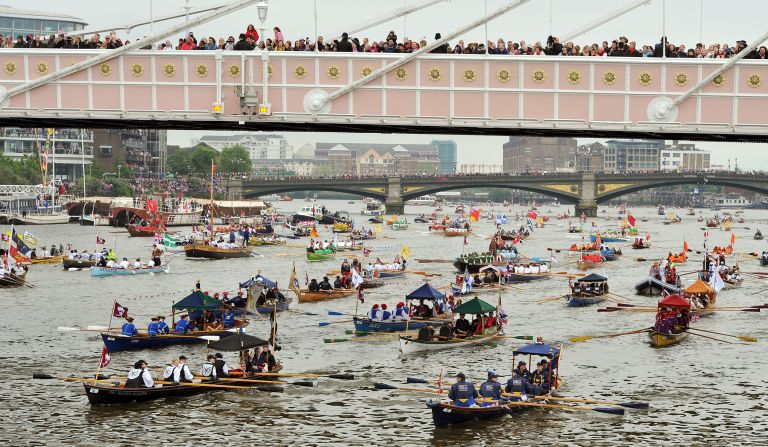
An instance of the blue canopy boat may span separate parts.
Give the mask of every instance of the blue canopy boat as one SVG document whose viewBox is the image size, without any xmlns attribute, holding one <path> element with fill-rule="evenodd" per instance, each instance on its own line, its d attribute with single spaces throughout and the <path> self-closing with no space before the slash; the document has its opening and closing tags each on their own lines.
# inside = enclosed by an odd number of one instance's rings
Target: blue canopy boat
<svg viewBox="0 0 768 447">
<path fill-rule="evenodd" d="M 607 278 L 596 274 L 591 274 L 580 279 L 573 285 L 571 294 L 566 296 L 568 307 L 584 307 L 600 303 L 606 300 L 606 294 L 608 293 Z"/>
<path fill-rule="evenodd" d="M 371 332 L 406 332 L 406 321 L 374 321 L 367 317 L 353 317 L 356 334 L 363 334 Z M 426 283 L 415 290 L 406 296 L 406 301 L 411 300 L 419 300 L 432 301 L 436 305 L 435 301 L 440 300 L 445 300 L 446 296 L 433 288 L 430 284 Z M 427 322 L 420 321 L 412 318 L 407 324 L 407 328 L 410 332 L 411 329 L 416 330 L 426 326 Z"/>
<path fill-rule="evenodd" d="M 432 398 L 425 403 L 432 412 L 433 422 L 436 427 L 443 427 L 478 420 L 485 420 L 495 418 L 507 414 L 512 414 L 524 411 L 531 407 L 515 404 L 521 402 L 521 397 L 515 396 L 503 399 L 498 405 L 464 407 L 455 405 L 450 402 L 442 402 Z M 553 382 L 558 382 L 556 370 L 558 366 L 560 348 L 542 343 L 535 343 L 520 348 L 514 351 L 512 364 L 515 365 L 515 356 L 522 355 L 545 357 L 550 360 L 549 366 L 550 376 L 553 377 Z M 547 396 L 558 387 L 554 385 L 547 393 Z"/>
<path fill-rule="evenodd" d="M 169 264 L 165 264 L 157 267 L 151 267 L 136 269 L 108 268 L 110 267 L 91 267 L 91 276 L 94 277 L 117 276 L 126 276 L 153 273 L 153 274 L 160 273 L 169 273 Z"/>
<path fill-rule="evenodd" d="M 142 333 L 132 336 L 128 336 L 113 332 L 106 332 L 101 334 L 104 344 L 109 352 L 114 352 L 127 350 L 159 348 L 169 346 L 188 344 L 197 344 L 202 343 L 231 335 L 238 330 L 233 328 L 229 330 L 208 330 L 190 331 L 186 333 L 173 333 L 162 335 L 150 336 L 146 333 Z M 173 311 L 184 310 L 191 312 L 221 311 L 225 306 L 222 302 L 200 291 L 195 291 L 172 306 Z M 172 321 L 171 332 L 175 325 Z M 236 327 L 241 323 L 237 320 Z"/>
</svg>

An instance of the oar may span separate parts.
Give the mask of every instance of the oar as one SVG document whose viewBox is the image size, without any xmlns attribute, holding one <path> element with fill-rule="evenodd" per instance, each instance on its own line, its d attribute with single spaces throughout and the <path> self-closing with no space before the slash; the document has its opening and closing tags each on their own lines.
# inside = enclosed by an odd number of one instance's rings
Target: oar
<svg viewBox="0 0 768 447">
<path fill-rule="evenodd" d="M 294 382 L 278 381 L 251 379 L 227 378 L 218 378 L 217 381 L 231 381 L 238 382 L 255 383 L 278 384 L 286 384 L 307 387 L 314 387 L 318 384 L 313 381 L 298 381 Z"/>
<path fill-rule="evenodd" d="M 606 405 L 615 405 L 635 409 L 645 409 L 649 408 L 649 403 L 645 402 L 637 402 L 633 401 L 627 402 L 619 402 L 605 401 L 582 399 L 563 397 L 539 396 L 532 399 L 539 400 L 552 400 L 568 402 L 581 403 L 599 404 Z"/>
<path fill-rule="evenodd" d="M 341 320 L 343 321 L 325 322 L 321 322 L 319 323 L 319 327 L 325 327 L 330 325 L 337 324 L 353 322 L 355 320 Z"/>
<path fill-rule="evenodd" d="M 252 387 L 244 386 L 226 385 L 210 383 L 195 383 L 181 382 L 177 385 L 182 386 L 202 387 L 213 388 L 236 389 L 246 390 L 250 390 L 254 388 Z M 157 384 L 170 385 L 176 385 L 172 382 L 162 381 L 156 381 L 153 383 Z"/>
<path fill-rule="evenodd" d="M 583 336 L 575 337 L 571 338 L 571 342 L 575 342 L 574 343 L 586 341 L 593 339 L 605 338 L 609 338 L 621 336 L 626 335 L 636 334 L 650 331 L 651 328 L 644 328 L 637 330 L 619 333 L 610 334 L 595 336 Z"/>
<path fill-rule="evenodd" d="M 705 338 L 729 344 L 735 344 L 732 342 L 728 341 L 719 339 L 694 332 L 690 332 L 689 329 L 691 328 L 687 328 L 686 330 L 689 334 L 694 335 Z"/>
<path fill-rule="evenodd" d="M 345 373 L 329 373 L 325 374 L 309 373 L 284 373 L 266 372 L 262 372 L 257 374 L 260 376 L 265 376 L 288 377 L 297 377 L 330 378 L 342 380 L 354 380 L 355 376 L 351 374 Z M 236 372 L 231 372 L 230 375 L 236 375 Z M 238 374 L 242 375 L 242 371 Z"/>
<path fill-rule="evenodd" d="M 434 394 L 438 394 L 438 390 L 421 389 L 417 388 L 399 387 L 383 383 L 374 383 L 374 388 L 378 390 L 393 390 L 413 392 L 417 392 Z"/>
<path fill-rule="evenodd" d="M 525 406 L 556 409 L 563 409 L 573 411 L 593 411 L 603 413 L 618 415 L 624 415 L 626 411 L 622 408 L 596 407 L 591 408 L 577 407 L 565 405 L 545 404 L 531 402 L 513 401 L 505 401 L 502 405 L 517 406 Z M 502 396 L 512 396 L 505 393 Z"/>
<path fill-rule="evenodd" d="M 727 334 L 713 331 L 700 329 L 698 328 L 690 328 L 689 326 L 688 331 L 692 330 L 720 335 L 730 337 L 737 338 L 744 341 L 749 342 L 755 343 L 759 340 L 756 338 L 747 336 L 743 336 Z"/>
<path fill-rule="evenodd" d="M 387 339 L 395 338 L 400 336 L 400 334 L 389 334 L 373 337 L 374 336 L 368 337 L 346 338 L 326 338 L 322 341 L 327 344 L 332 343 L 349 342 L 347 341 L 360 342 L 370 342 L 383 341 Z"/>
</svg>

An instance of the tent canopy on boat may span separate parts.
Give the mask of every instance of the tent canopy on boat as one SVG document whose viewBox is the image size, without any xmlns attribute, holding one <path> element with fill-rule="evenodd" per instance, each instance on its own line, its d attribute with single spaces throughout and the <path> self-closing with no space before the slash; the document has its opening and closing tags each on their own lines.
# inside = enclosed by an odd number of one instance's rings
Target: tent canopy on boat
<svg viewBox="0 0 768 447">
<path fill-rule="evenodd" d="M 558 347 L 542 343 L 533 343 L 519 348 L 513 351 L 513 356 L 520 355 L 534 355 L 547 357 L 551 359 L 557 357 L 559 354 L 560 350 Z"/>
<path fill-rule="evenodd" d="M 487 313 L 491 312 L 496 311 L 496 307 L 476 297 L 464 303 L 454 309 L 453 312 L 455 314 L 472 314 L 474 315 Z"/>
<path fill-rule="evenodd" d="M 665 297 L 658 302 L 658 307 L 664 307 L 679 308 L 690 309 L 690 302 L 685 298 L 677 294 L 672 294 Z"/>
<path fill-rule="evenodd" d="M 687 294 L 710 294 L 715 293 L 715 290 L 713 289 L 706 283 L 700 279 L 697 279 L 693 284 L 683 291 Z"/>
<path fill-rule="evenodd" d="M 244 282 L 239 284 L 239 287 L 243 289 L 247 289 L 255 285 L 259 285 L 269 289 L 277 288 L 277 283 L 265 277 L 258 273 L 257 275 L 249 279 Z"/>
<path fill-rule="evenodd" d="M 578 279 L 578 282 L 604 282 L 608 280 L 606 277 L 599 275 L 593 273 L 589 275 L 582 278 Z"/>
<path fill-rule="evenodd" d="M 262 339 L 257 337 L 246 334 L 241 331 L 239 331 L 234 335 L 229 336 L 208 344 L 208 348 L 219 351 L 232 352 L 237 352 L 268 345 L 268 341 Z"/>
<path fill-rule="evenodd" d="M 426 283 L 406 296 L 406 299 L 429 300 L 442 300 L 446 299 L 446 296 L 433 288 L 430 284 Z"/>
<path fill-rule="evenodd" d="M 220 301 L 198 290 L 193 292 L 189 295 L 173 305 L 171 309 L 178 310 L 187 310 L 192 311 L 213 310 L 225 307 L 225 305 Z"/>
</svg>

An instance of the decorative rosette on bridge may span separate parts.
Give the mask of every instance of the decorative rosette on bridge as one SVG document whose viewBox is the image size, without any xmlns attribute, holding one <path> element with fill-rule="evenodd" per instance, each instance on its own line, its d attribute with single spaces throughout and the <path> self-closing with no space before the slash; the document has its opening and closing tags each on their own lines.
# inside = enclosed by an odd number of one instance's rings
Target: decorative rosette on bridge
<svg viewBox="0 0 768 447">
<path fill-rule="evenodd" d="M 303 106 L 305 113 L 312 114 L 325 114 L 330 113 L 331 107 L 331 103 L 328 99 L 328 93 L 320 89 L 313 89 L 306 93 L 303 102 Z"/>
</svg>

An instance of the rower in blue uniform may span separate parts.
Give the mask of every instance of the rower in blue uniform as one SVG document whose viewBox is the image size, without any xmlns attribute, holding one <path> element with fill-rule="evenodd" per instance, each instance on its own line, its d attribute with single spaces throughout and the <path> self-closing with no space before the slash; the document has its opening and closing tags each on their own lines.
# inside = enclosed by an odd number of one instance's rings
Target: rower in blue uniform
<svg viewBox="0 0 768 447">
<path fill-rule="evenodd" d="M 545 362 L 538 362 L 535 370 L 532 374 L 531 379 L 531 383 L 534 388 L 534 393 L 537 395 L 542 395 L 547 393 L 549 389 L 549 381 L 548 372 L 544 370 Z"/>
<path fill-rule="evenodd" d="M 154 382 L 150 373 L 147 369 L 147 362 L 143 360 L 138 360 L 135 364 L 133 369 L 129 373 L 125 384 L 125 388 L 150 388 L 154 387 Z"/>
<path fill-rule="evenodd" d="M 508 381 L 504 390 L 508 393 L 523 395 L 532 394 L 532 388 L 529 382 L 525 377 L 521 376 L 518 369 L 514 369 L 512 372 L 512 377 Z"/>
<path fill-rule="evenodd" d="M 527 367 L 527 363 L 523 361 L 519 361 L 516 369 L 518 373 L 521 377 L 524 377 L 527 381 L 531 382 L 531 374 Z"/>
<path fill-rule="evenodd" d="M 381 318 L 382 321 L 389 321 L 392 315 L 387 309 L 387 305 L 382 303 L 381 307 L 382 311 Z"/>
<path fill-rule="evenodd" d="M 231 309 L 227 309 L 223 314 L 222 316 L 224 328 L 233 328 L 235 325 L 235 316 L 232 310 Z"/>
<path fill-rule="evenodd" d="M 158 323 L 158 319 L 155 317 L 151 317 L 151 322 L 148 326 L 147 331 L 148 335 L 152 337 L 158 335 L 159 331 Z"/>
<path fill-rule="evenodd" d="M 134 324 L 133 323 L 134 319 L 130 317 L 126 318 L 126 323 L 123 324 L 121 330 L 122 330 L 122 334 L 126 336 L 135 336 L 138 332 Z"/>
<path fill-rule="evenodd" d="M 171 331 L 168 325 L 165 321 L 165 317 L 163 316 L 159 316 L 157 317 L 158 321 L 158 333 L 161 334 L 167 334 Z"/>
<path fill-rule="evenodd" d="M 455 406 L 469 407 L 475 404 L 475 398 L 479 396 L 472 382 L 466 382 L 466 377 L 464 373 L 460 372 L 456 376 L 457 381 L 451 387 L 448 396 L 452 401 Z"/>
<path fill-rule="evenodd" d="M 190 321 L 189 320 L 189 315 L 185 314 L 184 314 L 179 318 L 181 318 L 176 324 L 174 331 L 176 333 L 187 333 L 189 330 Z"/>
<path fill-rule="evenodd" d="M 498 381 L 498 375 L 495 369 L 489 369 L 488 374 L 488 380 L 481 384 L 479 392 L 480 396 L 489 400 L 498 401 L 502 399 L 502 391 L 500 383 Z M 481 403 L 481 406 L 495 405 L 497 402 L 488 401 Z"/>
</svg>

